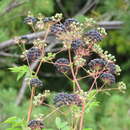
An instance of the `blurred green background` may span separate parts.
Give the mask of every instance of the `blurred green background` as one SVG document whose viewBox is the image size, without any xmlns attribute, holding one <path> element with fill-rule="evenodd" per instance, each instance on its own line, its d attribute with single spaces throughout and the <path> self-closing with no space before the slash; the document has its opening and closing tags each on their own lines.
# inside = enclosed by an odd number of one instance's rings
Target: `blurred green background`
<svg viewBox="0 0 130 130">
<path fill-rule="evenodd" d="M 130 17 L 130 0 L 0 0 L 0 44 L 5 41 L 15 37 L 16 36 L 27 34 L 33 31 L 26 25 L 23 22 L 24 17 L 26 17 L 28 11 L 30 11 L 35 15 L 41 13 L 45 16 L 51 16 L 58 12 L 63 13 L 65 18 L 73 17 L 77 17 L 81 22 L 84 17 L 91 17 L 98 21 L 119 21 L 124 22 L 120 29 L 113 29 L 107 30 L 108 34 L 107 38 L 101 43 L 102 47 L 107 50 L 117 58 L 117 64 L 121 65 L 122 71 L 121 75 L 118 79 L 122 80 L 126 83 L 127 87 L 126 93 L 124 94 L 117 92 L 111 92 L 110 95 L 101 94 L 97 97 L 100 102 L 100 106 L 92 110 L 89 114 L 85 116 L 85 126 L 88 127 L 93 128 L 93 130 L 130 130 L 130 88 L 129 90 L 130 76 Z M 16 75 L 10 72 L 8 68 L 16 65 L 20 65 L 25 64 L 20 58 L 16 56 L 22 54 L 18 46 L 10 46 L 10 47 L 0 50 L 0 122 L 11 116 L 15 115 L 22 118 L 25 118 L 27 114 L 28 99 L 29 95 L 29 90 L 26 91 L 23 102 L 20 106 L 16 106 L 15 103 L 22 81 L 16 81 Z M 54 76 L 55 71 L 53 70 L 52 66 L 44 66 L 38 76 L 45 82 L 44 89 L 49 89 L 54 92 L 55 91 L 72 91 L 67 87 L 71 84 L 66 81 L 63 76 Z M 48 112 L 48 108 L 44 107 L 34 109 L 34 115 L 40 112 L 43 113 Z M 4 130 L 6 126 L 0 126 L 0 130 Z M 83 81 L 82 85 L 86 88 L 86 85 Z M 8 53 L 11 55 L 3 55 L 3 53 Z M 48 123 L 53 125 L 54 122 L 50 123 L 53 119 Z M 48 75 L 44 75 L 45 71 Z M 43 92 L 42 88 L 39 92 Z M 62 85 L 64 81 L 64 86 Z"/>
</svg>

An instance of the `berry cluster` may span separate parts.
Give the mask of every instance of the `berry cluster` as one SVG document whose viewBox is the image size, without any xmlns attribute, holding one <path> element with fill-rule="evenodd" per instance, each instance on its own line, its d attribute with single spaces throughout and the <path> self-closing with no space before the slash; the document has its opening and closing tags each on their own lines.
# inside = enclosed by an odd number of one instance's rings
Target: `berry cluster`
<svg viewBox="0 0 130 130">
<path fill-rule="evenodd" d="M 34 78 L 30 80 L 30 86 L 33 87 L 39 87 L 43 86 L 43 85 L 42 81 L 37 78 Z"/>
<path fill-rule="evenodd" d="M 77 50 L 79 47 L 84 45 L 85 44 L 84 41 L 83 41 L 79 39 L 72 41 L 71 46 L 71 47 L 73 50 Z"/>
<path fill-rule="evenodd" d="M 65 20 L 64 24 L 67 30 L 68 28 L 69 30 L 69 26 L 74 23 L 78 23 L 76 24 L 80 23 L 75 19 L 73 18 L 69 18 Z"/>
<path fill-rule="evenodd" d="M 26 56 L 27 54 L 27 59 L 30 61 L 37 61 L 35 60 L 39 59 L 42 54 L 41 50 L 37 47 L 33 47 L 28 50 Z"/>
<path fill-rule="evenodd" d="M 32 128 L 30 129 L 33 130 L 37 130 L 35 129 L 42 130 L 43 127 L 44 129 L 44 123 L 43 125 L 42 121 L 38 120 L 31 120 L 30 122 L 29 120 L 28 127 Z"/>
<path fill-rule="evenodd" d="M 97 58 L 98 59 L 94 59 L 89 62 L 88 65 L 91 70 L 99 71 L 100 77 L 104 82 L 108 84 L 112 84 L 115 83 L 115 76 L 112 74 L 116 74 L 116 65 L 115 64 L 111 62 L 107 62 L 107 61 L 103 59 Z"/>
<path fill-rule="evenodd" d="M 115 83 L 115 76 L 110 73 L 107 73 L 105 72 L 101 74 L 100 77 L 104 83 L 108 84 L 112 84 Z"/>
<path fill-rule="evenodd" d="M 55 96 L 54 101 L 54 103 L 56 107 L 60 107 L 64 105 L 68 105 L 67 106 L 71 105 L 75 105 L 79 106 L 82 105 L 82 101 L 80 97 L 78 96 L 80 95 L 74 94 L 63 93 L 59 93 Z"/>
<path fill-rule="evenodd" d="M 102 70 L 105 66 L 107 62 L 105 60 L 98 58 L 91 60 L 88 64 L 88 65 L 90 68 L 90 69 L 98 71 Z"/>
<path fill-rule="evenodd" d="M 28 24 L 33 24 L 33 30 L 47 30 L 44 37 L 44 40 L 38 39 L 33 41 L 33 47 L 28 50 L 26 54 L 27 58 L 29 62 L 35 61 L 40 59 L 42 64 L 43 62 L 55 64 L 54 65 L 59 72 L 64 73 L 67 78 L 73 83 L 74 87 L 74 93 L 69 94 L 63 92 L 59 93 L 55 96 L 53 100 L 56 107 L 67 106 L 74 106 L 74 108 L 78 106 L 82 106 L 82 113 L 80 107 L 79 107 L 73 111 L 74 113 L 75 110 L 82 114 L 84 114 L 84 108 L 86 103 L 86 98 L 87 96 L 87 101 L 91 101 L 95 98 L 95 94 L 99 91 L 97 91 L 92 96 L 90 91 L 91 91 L 96 83 L 95 83 L 98 78 L 102 80 L 106 84 L 110 85 L 116 82 L 115 75 L 120 72 L 120 68 L 115 65 L 115 57 L 110 54 L 109 55 L 107 51 L 103 51 L 97 43 L 103 39 L 106 34 L 105 30 L 102 28 L 92 28 L 95 24 L 92 19 L 87 19 L 85 22 L 87 23 L 79 23 L 76 19 L 72 18 L 68 18 L 63 23 L 61 20 L 63 15 L 59 14 L 54 15 L 56 16 L 48 17 L 44 17 L 46 18 L 40 17 L 36 18 L 31 15 L 26 18 L 24 22 Z M 63 47 L 60 48 L 61 50 L 55 53 L 42 54 L 42 48 L 46 49 L 47 44 L 48 40 L 47 37 L 50 32 L 55 35 L 57 40 L 63 43 Z M 88 92 L 84 92 L 81 87 L 79 81 L 90 76 L 95 79 L 93 83 Z M 40 129 L 44 128 L 44 124 L 39 120 L 31 120 L 28 125 L 31 129 L 31 130 Z M 39 94 L 33 98 L 34 100 L 33 104 L 37 106 L 38 105 L 46 104 L 44 102 L 47 94 Z M 39 87 L 43 85 L 41 81 L 37 78 L 30 79 L 30 87 Z M 67 51 L 69 59 L 65 58 L 58 58 L 54 63 L 53 60 L 59 53 L 64 51 Z M 87 59 L 89 59 L 92 53 L 97 54 L 99 58 L 94 59 L 89 62 L 87 69 L 86 67 Z M 125 85 L 120 82 L 119 87 L 120 91 L 125 89 Z M 79 73 L 80 69 L 82 69 L 81 72 L 84 71 L 86 75 L 82 77 L 78 74 L 85 74 L 83 73 Z M 35 75 L 36 77 L 38 72 L 41 64 L 40 63 L 36 71 Z M 22 40 L 26 40 L 26 36 L 20 39 Z M 75 85 L 78 89 L 78 93 L 76 93 Z M 79 117 L 81 117 L 81 124 L 83 115 Z M 93 98 L 88 98 L 91 97 L 93 96 Z M 98 87 L 95 88 L 98 89 Z M 58 48 L 53 48 L 56 49 Z"/>
<path fill-rule="evenodd" d="M 109 73 L 116 74 L 116 65 L 113 63 L 107 63 L 106 68 Z"/>
<path fill-rule="evenodd" d="M 68 72 L 69 72 L 70 69 L 69 64 L 69 60 L 65 58 L 60 58 L 55 61 L 55 66 L 58 71 L 63 73 Z"/>
<path fill-rule="evenodd" d="M 65 26 L 62 24 L 53 24 L 50 29 L 52 33 L 57 34 L 62 34 L 60 33 L 65 32 Z"/>
<path fill-rule="evenodd" d="M 92 30 L 91 30 L 85 33 L 84 36 L 87 36 L 89 40 L 89 42 L 94 42 L 92 43 L 100 42 L 103 38 L 101 34 L 100 34 L 98 30 L 94 29 Z"/>
<path fill-rule="evenodd" d="M 53 22 L 53 21 L 52 17 L 45 17 L 43 20 L 44 23 L 48 23 Z"/>
<path fill-rule="evenodd" d="M 37 22 L 37 18 L 30 16 L 29 16 L 25 18 L 24 21 L 25 24 L 32 24 Z"/>
</svg>

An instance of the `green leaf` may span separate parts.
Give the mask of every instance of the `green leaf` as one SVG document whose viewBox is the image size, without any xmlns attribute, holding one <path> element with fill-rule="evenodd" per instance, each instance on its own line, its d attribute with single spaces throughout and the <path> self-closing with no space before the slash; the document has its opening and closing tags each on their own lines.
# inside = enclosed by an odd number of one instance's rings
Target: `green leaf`
<svg viewBox="0 0 130 130">
<path fill-rule="evenodd" d="M 15 122 L 17 118 L 14 116 L 12 117 L 11 117 L 4 121 L 3 123 L 14 123 L 14 120 Z"/>
<path fill-rule="evenodd" d="M 87 96 L 87 99 L 90 100 L 96 99 L 95 98 L 97 91 L 95 90 L 93 90 L 89 92 Z"/>
<path fill-rule="evenodd" d="M 58 116 L 55 121 L 57 128 L 60 129 L 61 127 L 61 120 Z"/>
<path fill-rule="evenodd" d="M 99 102 L 98 101 L 95 101 L 87 103 L 87 107 L 85 108 L 87 108 L 85 112 L 88 113 L 89 113 L 91 109 L 99 105 Z"/>
<path fill-rule="evenodd" d="M 18 66 L 11 68 L 8 69 L 11 70 L 11 72 L 16 73 L 17 73 L 17 80 L 21 79 L 29 70 L 29 67 L 25 65 L 21 66 L 17 67 Z"/>
<path fill-rule="evenodd" d="M 91 128 L 85 128 L 82 130 L 94 130 Z"/>
<path fill-rule="evenodd" d="M 18 118 L 14 116 L 7 119 L 7 120 L 2 123 L 6 123 L 11 124 L 11 128 L 8 128 L 8 130 L 21 130 L 20 126 L 21 127 L 26 125 L 25 124 L 24 120 Z"/>
<path fill-rule="evenodd" d="M 74 18 L 76 19 L 80 22 L 83 23 L 85 20 L 86 16 L 82 15 L 79 15 Z"/>
<path fill-rule="evenodd" d="M 58 129 L 67 130 L 69 130 L 69 127 L 67 122 L 61 121 L 61 120 L 58 116 L 55 121 L 56 125 Z"/>
<path fill-rule="evenodd" d="M 20 128 L 8 128 L 5 130 L 23 130 Z"/>
<path fill-rule="evenodd" d="M 65 128 L 62 128 L 62 130 L 70 130 L 70 127 L 66 126 Z"/>
</svg>

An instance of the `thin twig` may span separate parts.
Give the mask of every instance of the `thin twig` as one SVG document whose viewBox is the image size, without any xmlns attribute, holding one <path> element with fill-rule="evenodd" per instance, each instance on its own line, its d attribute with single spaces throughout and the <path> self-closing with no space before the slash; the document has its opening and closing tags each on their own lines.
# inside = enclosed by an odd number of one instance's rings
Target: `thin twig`
<svg viewBox="0 0 130 130">
<path fill-rule="evenodd" d="M 105 28 L 106 29 L 120 29 L 122 27 L 124 23 L 121 21 L 101 21 L 97 23 L 98 25 Z M 44 37 L 45 33 L 46 32 L 34 32 L 36 33 L 32 33 L 20 36 L 19 37 L 25 36 L 29 39 L 27 40 L 32 40 L 42 37 L 40 38 Z M 17 44 L 15 38 L 13 39 L 11 39 L 0 43 L 0 50 L 4 49 L 5 48 L 10 47 Z M 51 34 L 49 34 L 47 38 L 47 41 L 45 42 L 50 43 L 61 43 L 61 41 L 57 40 L 55 36 Z"/>
<path fill-rule="evenodd" d="M 0 54 L 0 56 L 11 57 L 19 58 L 21 56 L 17 54 L 8 53 L 1 51 Z"/>
<path fill-rule="evenodd" d="M 93 8 L 92 7 L 98 2 L 95 0 L 91 1 L 93 0 L 87 0 L 86 5 L 85 3 L 84 7 L 74 16 L 83 15 L 89 11 L 91 11 L 89 10 Z"/>
<path fill-rule="evenodd" d="M 13 9 L 18 7 L 26 3 L 27 2 L 29 1 L 27 0 L 25 1 L 14 1 L 14 2 L 9 4 L 0 15 L 0 16 L 4 16 L 5 14 L 9 12 Z"/>
</svg>

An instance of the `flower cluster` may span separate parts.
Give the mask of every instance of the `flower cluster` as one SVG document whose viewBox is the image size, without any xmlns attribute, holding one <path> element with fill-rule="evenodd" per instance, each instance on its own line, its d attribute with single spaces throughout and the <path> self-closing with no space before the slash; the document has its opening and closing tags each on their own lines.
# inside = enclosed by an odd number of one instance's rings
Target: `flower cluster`
<svg viewBox="0 0 130 130">
<path fill-rule="evenodd" d="M 56 107 L 67 106 L 74 106 L 73 108 L 77 107 L 78 113 L 84 114 L 85 110 L 84 109 L 86 104 L 90 102 L 94 99 L 97 92 L 93 93 L 92 89 L 97 85 L 98 78 L 104 82 L 102 89 L 106 84 L 110 85 L 116 83 L 116 75 L 120 75 L 121 69 L 117 64 L 116 66 L 116 61 L 115 57 L 102 49 L 99 44 L 105 37 L 107 34 L 104 28 L 99 28 L 95 26 L 95 22 L 92 18 L 88 18 L 81 24 L 77 19 L 71 18 L 64 20 L 62 18 L 62 14 L 57 14 L 51 17 L 44 17 L 41 15 L 34 17 L 31 13 L 24 19 L 24 23 L 25 23 L 31 26 L 34 31 L 44 31 L 45 33 L 43 37 L 32 40 L 33 46 L 26 51 L 25 44 L 26 42 L 30 42 L 26 36 L 21 37 L 19 41 L 21 47 L 21 43 L 24 48 L 24 54 L 28 64 L 37 61 L 39 62 L 35 72 L 31 69 L 31 76 L 30 85 L 32 88 L 32 90 L 43 85 L 42 81 L 37 77 L 39 71 L 42 63 L 53 64 L 57 71 L 63 73 L 73 84 L 73 90 L 74 92 L 70 94 L 62 92 L 54 96 L 53 102 Z M 79 81 L 88 77 L 94 78 L 94 81 L 88 92 L 83 91 Z M 48 93 L 43 94 L 39 94 L 36 96 L 32 95 L 34 100 L 32 103 L 36 106 L 43 104 Z M 32 130 L 36 129 L 40 129 L 44 128 L 44 124 L 39 120 L 31 120 L 28 125 Z M 48 34 L 55 38 L 57 42 L 62 44 L 50 44 L 48 39 Z M 118 87 L 119 91 L 123 91 L 127 88 L 123 82 L 119 82 Z M 60 58 L 58 54 L 62 52 L 68 53 L 67 58 L 61 57 Z M 58 48 L 58 51 L 47 51 L 54 45 L 54 50 Z M 80 76 L 79 70 L 82 70 L 80 75 L 84 74 L 82 78 Z M 30 121 L 30 115 L 32 114 L 28 113 L 28 118 Z M 97 58 L 92 59 L 93 56 L 97 56 Z M 83 115 L 79 117 L 81 118 L 81 124 Z M 80 111 L 82 106 L 82 112 Z M 32 108 L 30 108 L 29 111 L 30 112 Z M 36 78 L 31 78 L 35 76 Z M 29 106 L 32 107 L 32 104 Z M 58 59 L 54 59 L 58 57 Z M 47 48 L 45 47 L 50 46 Z M 95 88 L 98 89 L 98 87 Z"/>
<path fill-rule="evenodd" d="M 49 95 L 50 95 L 50 91 L 49 90 L 45 90 L 45 92 L 43 94 L 39 93 L 38 95 L 34 96 L 34 100 L 33 103 L 35 106 L 44 105 L 44 102 Z"/>
</svg>

